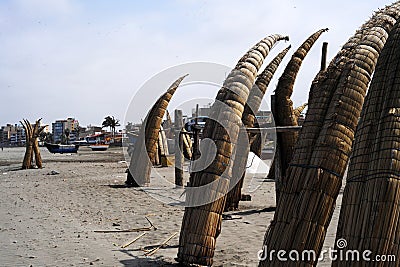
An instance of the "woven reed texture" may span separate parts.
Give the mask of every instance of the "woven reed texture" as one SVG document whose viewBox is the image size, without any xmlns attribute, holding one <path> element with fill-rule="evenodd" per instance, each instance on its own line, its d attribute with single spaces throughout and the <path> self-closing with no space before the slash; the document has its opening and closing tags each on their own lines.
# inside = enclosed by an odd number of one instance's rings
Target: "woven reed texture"
<svg viewBox="0 0 400 267">
<path fill-rule="evenodd" d="M 259 157 L 261 157 L 262 147 L 264 145 L 262 141 L 262 137 L 261 132 L 256 132 L 258 133 L 252 133 L 249 140 L 250 142 L 250 151 L 252 152 Z M 256 120 L 253 127 L 255 128 L 259 128 L 260 126 L 258 122 Z"/>
<path fill-rule="evenodd" d="M 304 104 L 298 107 L 293 110 L 293 115 L 296 121 L 297 121 L 303 111 L 307 105 L 307 103 L 304 103 Z M 271 179 L 274 180 L 275 178 L 275 170 L 276 158 L 274 158 L 271 165 L 269 172 L 267 176 L 267 179 Z M 258 135 L 257 138 L 255 141 L 259 142 L 261 146 L 261 134 L 258 138 Z"/>
<path fill-rule="evenodd" d="M 140 130 L 138 140 L 136 141 L 129 167 L 126 184 L 137 186 L 144 186 L 150 183 L 151 164 L 155 164 L 158 157 L 158 153 L 157 149 L 159 134 L 161 127 L 162 119 L 164 116 L 167 106 L 173 95 L 182 81 L 187 75 L 184 75 L 176 80 L 160 98 L 155 103 L 150 110 L 145 119 Z"/>
<path fill-rule="evenodd" d="M 250 91 L 248 99 L 245 105 L 242 117 L 242 122 L 244 127 L 249 128 L 253 128 L 256 121 L 255 113 L 257 113 L 261 105 L 262 100 L 267 90 L 269 84 L 272 78 L 291 46 L 289 46 L 279 53 L 265 68 L 257 77 L 255 83 Z M 249 142 L 254 135 L 249 133 L 248 136 L 248 140 L 243 136 L 240 135 L 241 139 L 238 143 L 239 144 L 236 149 L 235 160 L 233 164 L 233 169 L 232 178 L 230 182 L 230 190 L 227 195 L 225 207 L 225 211 L 238 209 L 239 202 L 241 197 L 241 190 L 243 185 L 245 173 L 245 169 L 250 148 Z M 247 133 L 241 132 L 242 135 Z M 261 133 L 259 133 L 261 137 Z"/>
<path fill-rule="evenodd" d="M 24 158 L 22 164 L 22 169 L 28 169 L 32 168 L 33 150 L 34 140 L 33 142 L 34 133 L 37 127 L 38 127 L 38 123 L 36 123 L 34 129 L 33 129 L 31 124 L 30 123 L 27 119 L 22 119 L 24 120 L 20 122 L 24 129 L 26 134 L 26 150 L 24 156 Z"/>
<path fill-rule="evenodd" d="M 307 106 L 309 104 L 305 103 L 304 104 L 294 109 L 292 115 L 295 119 L 297 121 L 301 114 Z"/>
<path fill-rule="evenodd" d="M 343 176 L 348 161 L 355 129 L 357 124 L 366 91 L 378 57 L 390 31 L 400 14 L 400 3 L 398 2 L 376 12 L 370 20 L 366 22 L 344 46 L 325 71 L 321 71 L 313 82 L 308 103 L 309 105 L 305 121 L 302 127 L 292 160 L 287 171 L 287 175 L 283 177 L 283 186 L 273 221 L 266 233 L 264 244 L 270 249 L 289 251 L 295 249 L 299 251 L 308 250 L 314 250 L 319 256 L 334 209 L 335 202 L 340 189 Z M 270 264 L 284 265 L 275 258 L 272 262 L 261 261 L 259 266 L 266 266 Z M 316 264 L 315 260 L 301 263 L 312 266 Z"/>
<path fill-rule="evenodd" d="M 347 246 L 344 251 L 356 249 L 363 251 L 367 249 L 371 251 L 373 255 L 395 255 L 397 260 L 400 258 L 400 228 L 398 224 L 400 217 L 400 64 L 400 22 L 398 22 L 392 30 L 379 58 L 374 76 L 365 101 L 355 136 L 352 155 L 350 159 L 347 181 L 344 192 L 336 239 L 343 238 L 347 241 Z M 348 263 L 341 261 L 335 261 L 334 266 L 344 266 Z M 385 266 L 393 265 L 393 262 L 387 262 Z"/>
<path fill-rule="evenodd" d="M 223 86 L 217 94 L 216 101 L 211 109 L 210 118 L 216 118 L 216 120 L 207 120 L 203 133 L 203 138 L 209 138 L 215 141 L 217 148 L 216 156 L 208 167 L 201 171 L 193 173 L 190 178 L 190 186 L 195 187 L 202 186 L 214 181 L 213 186 L 209 193 L 216 196 L 216 200 L 204 205 L 193 207 L 186 207 L 184 214 L 180 236 L 177 260 L 184 264 L 212 265 L 216 239 L 220 232 L 223 211 L 225 204 L 225 196 L 228 190 L 233 158 L 232 152 L 237 141 L 241 124 L 241 118 L 249 93 L 259 69 L 270 50 L 276 42 L 286 38 L 277 34 L 263 39 L 248 51 L 239 61 L 224 82 Z M 186 204 L 192 206 L 194 200 L 204 198 L 203 191 L 195 190 L 186 190 Z M 202 158 L 210 156 L 203 152 Z M 222 102 L 225 106 L 220 104 Z"/>
<path fill-rule="evenodd" d="M 169 155 L 169 152 L 168 147 L 166 134 L 162 126 L 160 127 L 158 143 L 159 148 L 159 152 L 160 156 L 165 156 Z"/>
<path fill-rule="evenodd" d="M 329 29 L 321 29 L 310 36 L 296 51 L 293 55 L 284 72 L 280 78 L 275 92 L 276 98 L 276 107 L 275 122 L 277 126 L 297 126 L 298 122 L 297 120 L 300 114 L 297 115 L 295 110 L 293 110 L 293 104 L 290 98 L 293 92 L 295 80 L 305 57 L 320 36 Z M 286 133 L 281 133 L 277 135 L 277 141 L 280 145 L 281 157 L 282 175 L 285 175 L 288 165 L 292 158 L 294 150 L 294 147 L 298 139 L 299 132 L 290 132 Z M 268 179 L 275 179 L 275 158 L 268 175 Z M 278 198 L 282 185 L 282 181 L 278 180 L 276 182 L 277 199 Z"/>
<path fill-rule="evenodd" d="M 292 56 L 283 73 L 279 79 L 275 92 L 275 109 L 274 114 L 275 124 L 278 126 L 297 126 L 298 124 L 296 115 L 294 117 L 293 103 L 291 99 L 295 82 L 303 61 L 315 43 L 322 34 L 329 29 L 320 29 L 307 38 L 299 47 Z M 285 176 L 288 165 L 292 158 L 294 147 L 298 138 L 298 132 L 277 133 L 277 141 L 280 151 L 281 162 L 280 163 L 282 176 Z M 280 178 L 275 179 L 276 189 L 276 198 L 279 199 L 282 182 Z"/>
<path fill-rule="evenodd" d="M 182 134 L 181 137 L 183 141 L 183 146 L 182 150 L 185 158 L 189 160 L 192 159 L 192 144 L 191 139 L 189 134 Z M 183 133 L 187 133 L 187 132 L 183 127 L 181 131 Z"/>
<path fill-rule="evenodd" d="M 42 168 L 42 161 L 38 141 L 38 136 L 42 133 L 46 126 L 40 126 L 41 118 L 37 120 L 33 126 L 27 119 L 24 119 L 20 122 L 23 127 L 25 131 L 26 141 L 26 149 L 23 160 L 22 165 L 22 169 L 29 169 L 33 167 L 32 164 L 33 156 L 35 156 L 35 162 L 37 168 Z"/>
</svg>

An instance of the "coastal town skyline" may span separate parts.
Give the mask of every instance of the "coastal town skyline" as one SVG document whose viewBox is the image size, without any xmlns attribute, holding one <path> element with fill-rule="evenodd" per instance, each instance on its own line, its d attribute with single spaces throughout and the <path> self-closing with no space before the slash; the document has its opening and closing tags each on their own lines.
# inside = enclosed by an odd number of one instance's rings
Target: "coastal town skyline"
<svg viewBox="0 0 400 267">
<path fill-rule="evenodd" d="M 189 1 L 185 0 L 153 1 L 1 0 L 0 5 L 0 88 L 0 193 L 2 197 L 0 216 L 1 263 L 5 266 L 246 266 L 400 266 L 400 82 L 400 0 L 391 3 L 386 0 L 363 1 L 271 0 Z"/>
<path fill-rule="evenodd" d="M 310 84 L 319 69 L 322 42 L 328 42 L 328 63 L 345 42 L 364 21 L 367 14 L 385 5 L 387 1 L 333 1 L 329 2 L 288 0 L 259 1 L 251 4 L 241 1 L 218 2 L 170 1 L 139 2 L 121 1 L 98 1 L 94 4 L 86 1 L 68 1 L 31 0 L 27 1 L 1 1 L 0 8 L 2 32 L 0 39 L 3 48 L 0 52 L 1 62 L 0 86 L 2 91 L 0 110 L 0 125 L 19 121 L 23 118 L 34 120 L 41 117 L 47 122 L 68 116 L 79 117 L 82 124 L 101 123 L 102 117 L 112 114 L 124 122 L 125 113 L 131 100 L 142 85 L 153 76 L 169 67 L 189 62 L 215 62 L 232 68 L 240 55 L 260 39 L 270 34 L 279 33 L 290 36 L 290 42 L 280 44 L 271 53 L 271 58 L 290 43 L 293 49 L 299 45 L 312 33 L 318 29 L 328 27 L 329 31 L 322 36 L 319 42 L 306 58 L 295 85 L 293 100 L 295 105 L 300 105 L 307 101 Z M 200 90 L 178 90 L 174 98 L 179 99 L 197 98 Z M 154 101 L 170 84 L 164 83 L 149 93 L 149 102 Z M 138 106 L 136 122 L 140 120 L 149 106 Z M 270 85 L 269 94 L 274 90 L 281 68 Z M 219 88 L 215 88 L 206 95 L 210 99 L 214 99 Z M 224 11 L 227 4 L 231 7 L 229 14 Z M 178 77 L 170 77 L 171 82 Z M 286 64 L 288 56 L 281 66 Z"/>
</svg>

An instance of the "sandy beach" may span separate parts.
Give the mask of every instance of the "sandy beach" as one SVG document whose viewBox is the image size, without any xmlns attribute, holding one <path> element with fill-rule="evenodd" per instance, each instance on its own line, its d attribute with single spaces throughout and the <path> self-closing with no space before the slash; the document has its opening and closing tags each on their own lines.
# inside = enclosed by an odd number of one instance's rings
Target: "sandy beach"
<svg viewBox="0 0 400 267">
<path fill-rule="evenodd" d="M 0 225 L 1 259 L 0 266 L 176 266 L 175 261 L 183 212 L 183 208 L 179 203 L 183 190 L 171 187 L 167 190 L 161 185 L 167 181 L 173 181 L 174 167 L 152 169 L 152 186 L 146 190 L 124 187 L 126 164 L 121 148 L 112 148 L 103 152 L 93 152 L 83 146 L 77 154 L 50 154 L 45 148 L 41 149 L 44 165 L 44 169 L 19 170 L 25 148 L 6 148 L 0 152 L 0 188 L 1 192 Z M 257 253 L 261 248 L 265 232 L 272 218 L 275 204 L 274 181 L 263 180 L 262 176 L 251 175 L 260 185 L 252 194 L 252 202 L 241 202 L 240 210 L 227 213 L 230 217 L 223 221 L 221 234 L 218 239 L 214 260 L 214 266 L 256 266 L 258 262 Z M 333 247 L 342 194 L 341 192 L 324 246 L 326 248 Z M 154 226 L 150 231 L 104 233 L 95 231 L 110 230 L 122 230 L 151 227 L 146 216 Z M 145 255 L 146 251 L 161 243 L 175 233 L 177 233 L 167 244 L 150 256 Z M 125 249 L 120 247 L 143 233 L 147 233 Z M 326 259 L 317 266 L 328 266 L 330 260 Z"/>
</svg>

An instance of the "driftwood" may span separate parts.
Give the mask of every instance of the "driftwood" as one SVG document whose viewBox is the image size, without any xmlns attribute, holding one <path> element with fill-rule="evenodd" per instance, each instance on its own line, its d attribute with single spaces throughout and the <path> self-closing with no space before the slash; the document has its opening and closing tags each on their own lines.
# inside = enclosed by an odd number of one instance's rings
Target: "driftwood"
<svg viewBox="0 0 400 267">
<path fill-rule="evenodd" d="M 121 248 L 125 248 L 136 242 L 136 241 L 142 237 L 146 234 L 146 233 L 147 232 L 143 233 L 138 236 L 132 240 L 125 244 L 121 246 Z"/>
<path fill-rule="evenodd" d="M 148 251 L 146 251 L 145 256 L 150 256 L 156 253 L 159 249 L 163 247 L 174 237 L 179 233 L 177 232 L 174 233 L 169 237 L 161 243 L 160 244 L 155 246 L 156 247 Z"/>
<path fill-rule="evenodd" d="M 117 229 L 113 230 L 95 230 L 92 232 L 99 233 L 123 233 L 134 232 L 149 231 L 153 229 L 152 227 L 143 227 L 141 228 L 124 229 L 120 230 Z"/>
<path fill-rule="evenodd" d="M 128 229 L 124 229 L 120 230 L 116 229 L 108 230 L 94 230 L 94 232 L 99 233 L 114 233 L 135 232 L 148 231 L 153 230 L 157 230 L 157 226 L 156 228 L 151 221 L 146 217 L 144 218 L 149 222 L 150 226 L 148 227 L 144 227 Z"/>
</svg>

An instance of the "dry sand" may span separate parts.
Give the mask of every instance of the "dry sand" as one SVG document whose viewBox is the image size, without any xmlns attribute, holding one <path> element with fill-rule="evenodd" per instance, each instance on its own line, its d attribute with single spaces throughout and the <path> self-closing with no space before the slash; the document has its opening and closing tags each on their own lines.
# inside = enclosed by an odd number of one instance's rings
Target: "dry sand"
<svg viewBox="0 0 400 267">
<path fill-rule="evenodd" d="M 158 244 L 176 232 L 180 231 L 183 209 L 179 204 L 182 189 L 164 189 L 161 178 L 153 178 L 150 194 L 140 189 L 124 187 L 126 163 L 121 148 L 112 148 L 104 152 L 93 152 L 86 148 L 81 148 L 78 154 L 51 154 L 45 149 L 41 150 L 44 163 L 44 169 L 19 170 L 24 152 L 24 148 L 5 148 L 0 154 L 0 188 L 1 192 L 0 225 L 0 266 L 175 266 L 179 233 L 166 246 L 147 258 L 143 249 L 147 246 Z M 214 266 L 257 266 L 257 251 L 261 249 L 264 234 L 273 216 L 273 211 L 264 208 L 275 206 L 274 183 L 270 181 L 263 182 L 262 177 L 255 177 L 253 181 L 260 182 L 261 186 L 252 193 L 252 202 L 241 202 L 240 211 L 227 213 L 236 219 L 223 221 L 221 234 L 217 241 Z M 124 249 L 120 246 L 143 233 L 97 233 L 96 230 L 108 230 L 129 229 L 149 226 L 146 215 L 157 229 L 149 231 L 135 243 Z M 339 206 L 337 205 L 324 247 L 328 248 L 333 246 Z M 153 169 L 152 177 L 161 177 L 173 182 L 173 167 Z M 323 261 L 318 266 L 328 266 L 330 261 Z M 50 175 L 53 170 L 60 174 Z M 342 194 L 338 200 L 340 204 Z M 171 205 L 164 202 L 176 204 Z"/>
</svg>

